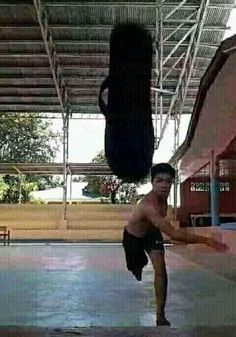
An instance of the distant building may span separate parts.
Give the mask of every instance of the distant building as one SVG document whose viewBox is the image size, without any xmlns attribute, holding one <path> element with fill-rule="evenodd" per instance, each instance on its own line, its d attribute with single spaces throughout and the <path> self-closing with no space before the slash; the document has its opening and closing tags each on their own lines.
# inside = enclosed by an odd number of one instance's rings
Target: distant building
<svg viewBox="0 0 236 337">
<path fill-rule="evenodd" d="M 70 184 L 68 184 L 67 189 L 67 201 L 70 202 L 100 202 L 100 198 L 96 198 L 92 196 L 89 196 L 88 192 L 84 196 L 83 190 L 84 188 L 87 184 L 87 182 L 72 182 L 70 191 Z M 30 195 L 31 200 L 41 200 L 47 203 L 56 202 L 63 202 L 63 187 L 55 187 L 57 188 L 46 189 L 48 190 L 37 191 L 31 192 Z"/>
</svg>

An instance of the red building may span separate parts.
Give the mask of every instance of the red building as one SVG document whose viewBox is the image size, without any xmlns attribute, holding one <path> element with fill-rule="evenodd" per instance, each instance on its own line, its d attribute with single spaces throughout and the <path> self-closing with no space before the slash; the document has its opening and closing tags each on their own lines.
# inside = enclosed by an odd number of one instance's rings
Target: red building
<svg viewBox="0 0 236 337">
<path fill-rule="evenodd" d="M 222 42 L 207 70 L 201 81 L 196 101 L 188 130 L 186 139 L 175 154 L 171 159 L 171 163 L 180 160 L 181 181 L 180 190 L 180 208 L 178 214 L 181 221 L 184 225 L 191 225 L 191 215 L 201 215 L 201 224 L 210 224 L 211 202 L 210 183 L 211 179 L 217 179 L 220 185 L 220 191 L 218 194 L 218 209 L 221 223 L 228 221 L 236 222 L 236 106 L 235 102 L 236 92 L 236 34 L 230 38 Z M 208 215 L 208 219 L 204 218 Z"/>
</svg>

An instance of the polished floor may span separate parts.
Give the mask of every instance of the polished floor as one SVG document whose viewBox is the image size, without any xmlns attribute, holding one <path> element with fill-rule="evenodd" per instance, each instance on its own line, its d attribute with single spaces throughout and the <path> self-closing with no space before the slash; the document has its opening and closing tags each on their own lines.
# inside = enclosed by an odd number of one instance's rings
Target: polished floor
<svg viewBox="0 0 236 337">
<path fill-rule="evenodd" d="M 77 244 L 21 245 L 15 245 L 8 247 L 0 247 L 0 326 L 70 327 L 127 327 L 131 326 L 142 327 L 155 325 L 155 306 L 153 284 L 153 273 L 150 263 L 144 270 L 142 282 L 137 282 L 126 269 L 123 250 L 121 245 L 98 244 Z M 206 326 L 211 328 L 232 326 L 236 324 L 236 256 L 212 252 L 192 251 L 182 246 L 178 247 L 166 247 L 166 261 L 169 278 L 169 294 L 166 309 L 167 317 L 171 322 L 173 328 L 193 328 Z"/>
</svg>

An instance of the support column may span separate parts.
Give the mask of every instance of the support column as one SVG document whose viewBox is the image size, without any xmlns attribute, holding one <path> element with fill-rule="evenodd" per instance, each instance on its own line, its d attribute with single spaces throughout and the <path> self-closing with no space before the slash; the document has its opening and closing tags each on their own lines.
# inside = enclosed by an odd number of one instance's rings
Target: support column
<svg viewBox="0 0 236 337">
<path fill-rule="evenodd" d="M 211 159 L 211 163 L 210 167 L 211 171 L 210 178 L 211 176 L 210 189 L 211 209 L 211 220 L 212 226 L 219 226 L 220 224 L 219 211 L 218 203 L 219 197 L 220 188 L 219 190 L 218 171 L 218 165 L 217 160 L 215 156 L 214 151 L 212 151 Z"/>
<path fill-rule="evenodd" d="M 176 171 L 176 174 L 174 182 L 174 220 L 177 220 L 177 205 L 179 190 L 179 186 L 180 178 L 179 174 L 180 170 L 179 171 L 180 165 L 179 161 L 176 161 L 174 167 Z M 178 148 L 179 148 L 180 132 L 180 116 L 179 116 L 177 111 L 175 109 L 174 122 L 174 152 L 175 154 Z"/>
<path fill-rule="evenodd" d="M 63 204 L 64 208 L 63 215 L 63 220 L 66 220 L 67 206 L 67 184 L 68 170 L 67 165 L 68 167 L 68 148 L 69 128 L 69 112 L 66 108 L 66 112 L 64 113 L 63 114 Z"/>
<path fill-rule="evenodd" d="M 162 67 L 163 59 L 163 19 L 162 2 L 156 1 L 156 31 L 155 29 L 156 34 L 155 49 L 156 55 L 155 59 L 156 65 L 156 81 L 155 85 L 158 90 L 155 90 L 155 129 L 154 127 L 155 133 L 155 149 L 157 149 L 158 148 L 158 144 L 160 140 L 158 135 L 159 135 L 162 129 L 163 115 L 163 92 L 162 94 L 163 86 L 163 65 Z M 158 130 L 158 112 L 159 114 L 160 126 L 160 130 Z"/>
<path fill-rule="evenodd" d="M 13 167 L 16 171 L 18 173 L 19 181 L 19 192 L 18 203 L 21 204 L 22 202 L 22 183 L 23 177 L 22 173 L 17 167 L 13 166 Z"/>
<path fill-rule="evenodd" d="M 176 172 L 176 176 L 174 182 L 174 199 L 173 197 L 174 201 L 174 219 L 176 222 L 177 218 L 177 203 L 178 199 L 179 185 L 179 165 L 180 164 L 176 163 L 175 168 Z"/>
<path fill-rule="evenodd" d="M 70 185 L 70 196 L 69 199 L 71 204 L 72 196 L 72 173 L 70 168 L 68 164 L 67 166 L 67 170 L 69 174 L 70 179 L 69 177 Z"/>
<path fill-rule="evenodd" d="M 70 175 L 70 202 L 72 202 L 72 175 Z"/>
</svg>

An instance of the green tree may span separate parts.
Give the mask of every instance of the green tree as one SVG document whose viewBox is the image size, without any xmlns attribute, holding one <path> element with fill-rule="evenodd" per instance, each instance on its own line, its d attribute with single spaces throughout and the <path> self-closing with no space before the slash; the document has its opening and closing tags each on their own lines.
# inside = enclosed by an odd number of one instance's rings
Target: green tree
<svg viewBox="0 0 236 337">
<path fill-rule="evenodd" d="M 61 140 L 59 133 L 55 132 L 51 129 L 52 124 L 50 121 L 43 119 L 40 114 L 18 114 L 2 113 L 0 116 L 0 163 L 33 162 L 35 163 L 40 162 L 53 162 L 56 156 Z M 58 186 L 60 183 L 59 179 L 55 179 L 51 176 L 28 176 L 4 175 L 0 184 L 0 202 L 14 203 L 18 201 L 19 197 L 19 193 L 20 179 L 21 181 L 21 199 L 23 203 L 29 201 L 29 193 L 32 191 Z"/>
<path fill-rule="evenodd" d="M 87 192 L 96 194 L 96 196 L 104 197 L 108 197 L 111 199 L 111 203 L 117 203 L 117 198 L 116 198 L 118 190 L 120 194 L 120 203 L 135 203 L 138 199 L 137 190 L 138 184 L 123 183 L 118 180 L 116 176 L 103 176 L 99 177 L 95 176 L 88 176 L 84 178 L 84 181 L 87 181 L 88 183 L 85 190 Z M 107 164 L 105 156 L 104 151 L 100 151 L 92 161 L 94 163 L 103 164 Z"/>
<path fill-rule="evenodd" d="M 117 186 L 119 184 L 118 179 L 114 176 L 88 176 L 83 178 L 83 181 L 89 182 L 88 183 L 83 192 L 91 194 L 96 197 L 110 197 L 112 202 L 114 203 L 113 191 Z M 107 162 L 105 156 L 104 151 L 101 151 L 92 159 L 92 163 L 103 164 L 107 164 Z"/>
</svg>

